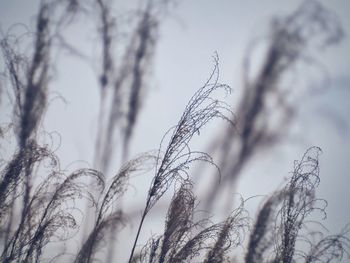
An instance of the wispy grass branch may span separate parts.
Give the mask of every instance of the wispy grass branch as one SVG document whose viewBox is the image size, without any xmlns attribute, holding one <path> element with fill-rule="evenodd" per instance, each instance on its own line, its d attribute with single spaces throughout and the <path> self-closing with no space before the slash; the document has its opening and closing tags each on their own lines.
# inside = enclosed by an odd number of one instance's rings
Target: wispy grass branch
<svg viewBox="0 0 350 263">
<path fill-rule="evenodd" d="M 168 189 L 173 182 L 177 180 L 181 181 L 185 178 L 188 178 L 188 172 L 189 166 L 194 162 L 201 161 L 215 165 L 210 156 L 205 153 L 191 151 L 189 145 L 191 139 L 196 134 L 210 121 L 217 118 L 231 122 L 227 115 L 232 113 L 230 109 L 225 102 L 212 98 L 213 94 L 218 91 L 230 92 L 230 86 L 218 83 L 219 74 L 218 61 L 218 57 L 214 56 L 214 68 L 209 78 L 206 82 L 193 96 L 185 108 L 184 112 L 176 126 L 167 133 L 171 133 L 170 140 L 161 158 L 161 153 L 165 137 L 163 139 L 161 143 L 158 156 L 159 162 L 156 168 L 156 172 L 149 189 L 146 204 L 141 219 L 129 260 L 131 262 L 138 238 L 145 218 L 149 211 Z"/>
</svg>

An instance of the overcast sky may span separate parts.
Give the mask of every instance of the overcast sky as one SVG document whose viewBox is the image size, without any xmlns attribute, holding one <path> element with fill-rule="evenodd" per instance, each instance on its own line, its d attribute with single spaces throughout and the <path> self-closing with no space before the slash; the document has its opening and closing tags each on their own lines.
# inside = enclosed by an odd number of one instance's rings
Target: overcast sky
<svg viewBox="0 0 350 263">
<path fill-rule="evenodd" d="M 161 22 L 160 31 L 151 78 L 147 94 L 131 148 L 131 155 L 157 148 L 164 133 L 177 122 L 189 98 L 206 80 L 213 66 L 212 56 L 217 50 L 220 60 L 220 81 L 228 84 L 234 89 L 230 99 L 234 110 L 242 88 L 241 77 L 242 61 L 248 45 L 254 38 L 267 32 L 271 16 L 288 14 L 303 1 L 257 0 L 219 0 L 215 1 L 184 0 L 179 2 Z M 268 194 L 283 182 L 292 169 L 293 161 L 300 158 L 307 148 L 313 145 L 321 146 L 323 152 L 321 159 L 321 184 L 319 188 L 319 196 L 328 200 L 329 221 L 325 224 L 333 232 L 339 231 L 341 226 L 350 221 L 350 190 L 350 118 L 350 56 L 350 1 L 346 0 L 320 1 L 339 17 L 345 32 L 345 39 L 337 46 L 316 52 L 318 58 L 327 69 L 332 81 L 331 87 L 314 97 L 305 99 L 306 105 L 302 105 L 300 113 L 294 123 L 292 131 L 299 136 L 297 141 L 283 143 L 255 158 L 253 163 L 243 173 L 236 190 L 245 197 Z M 96 66 L 63 54 L 55 59 L 57 68 L 52 83 L 52 98 L 56 91 L 65 98 L 66 104 L 60 100 L 54 100 L 50 103 L 44 125 L 47 131 L 57 131 L 61 136 L 61 145 L 58 152 L 64 167 L 77 160 L 92 163 L 99 103 L 99 91 L 96 79 Z M 0 28 L 4 33 L 12 23 L 20 22 L 33 26 L 38 1 L 0 0 Z M 91 51 L 96 58 L 96 40 L 92 36 L 90 44 L 78 38 L 83 28 L 76 28 L 68 34 L 72 43 L 86 51 Z M 205 141 L 195 145 L 205 148 Z M 3 110 L 0 118 L 6 118 Z M 144 179 L 148 187 L 148 179 Z"/>
</svg>

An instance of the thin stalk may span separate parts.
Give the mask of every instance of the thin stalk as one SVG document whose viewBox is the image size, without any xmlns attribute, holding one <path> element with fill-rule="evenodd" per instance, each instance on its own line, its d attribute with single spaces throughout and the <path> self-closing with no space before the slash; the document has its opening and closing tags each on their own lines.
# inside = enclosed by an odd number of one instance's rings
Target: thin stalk
<svg viewBox="0 0 350 263">
<path fill-rule="evenodd" d="M 134 242 L 129 259 L 128 263 L 131 263 L 132 261 L 132 260 L 136 246 L 140 233 L 141 229 L 143 225 L 143 223 L 148 211 L 150 200 L 150 198 L 148 198 L 145 209 L 144 210 L 141 219 L 136 236 Z"/>
<path fill-rule="evenodd" d="M 12 228 L 12 225 L 14 217 L 15 202 L 17 190 L 17 184 L 14 188 L 12 195 L 11 206 L 9 221 L 7 225 L 5 236 L 4 241 L 5 239 L 4 245 L 5 243 L 6 247 L 9 241 Z"/>
</svg>

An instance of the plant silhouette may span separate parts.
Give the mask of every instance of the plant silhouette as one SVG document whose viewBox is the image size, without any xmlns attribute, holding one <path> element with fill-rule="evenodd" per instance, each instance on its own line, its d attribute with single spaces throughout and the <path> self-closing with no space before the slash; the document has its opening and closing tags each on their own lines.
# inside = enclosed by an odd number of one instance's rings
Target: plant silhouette
<svg viewBox="0 0 350 263">
<path fill-rule="evenodd" d="M 256 76 L 251 77 L 246 67 L 244 95 L 235 113 L 226 98 L 232 89 L 219 81 L 219 56 L 215 52 L 209 77 L 188 101 L 178 122 L 166 132 L 157 151 L 146 152 L 130 159 L 129 150 L 142 111 L 143 97 L 147 87 L 147 79 L 155 53 L 159 29 L 164 18 L 175 2 L 168 0 L 146 0 L 136 9 L 126 15 L 126 22 L 114 13 L 116 2 L 104 0 L 41 0 L 33 33 L 29 29 L 23 34 L 17 34 L 13 28 L 1 34 L 1 74 L 0 93 L 11 106 L 10 124 L 0 126 L 1 149 L 6 140 L 12 141 L 14 146 L 9 155 L 0 156 L 0 262 L 120 262 L 114 251 L 124 228 L 130 225 L 131 209 L 127 202 L 131 179 L 140 173 L 148 176 L 149 186 L 143 200 L 142 212 L 131 236 L 128 262 L 203 262 L 207 263 L 234 262 L 256 263 L 261 262 L 336 262 L 350 256 L 349 226 L 345 226 L 338 234 L 325 234 L 320 222 L 314 220 L 314 213 L 326 216 L 327 201 L 317 197 L 316 190 L 320 182 L 319 147 L 309 147 L 299 161 L 295 161 L 291 175 L 286 184 L 265 198 L 255 216 L 251 216 L 246 209 L 247 200 L 241 197 L 239 202 L 232 202 L 231 212 L 220 220 L 211 215 L 211 206 L 223 186 L 231 188 L 254 154 L 267 146 L 275 145 L 281 140 L 296 109 L 294 104 L 284 99 L 285 90 L 281 90 L 280 83 L 296 63 L 306 63 L 313 65 L 314 61 L 307 56 L 307 50 L 316 38 L 325 46 L 338 42 L 343 34 L 340 23 L 317 1 L 307 1 L 290 15 L 275 21 L 272 25 L 266 57 Z M 95 17 L 95 27 L 99 43 L 99 62 L 96 82 L 100 93 L 99 121 L 96 133 L 93 168 L 83 167 L 70 171 L 61 167 L 59 155 L 53 147 L 53 137 L 48 136 L 52 143 L 48 143 L 43 123 L 46 111 L 50 106 L 50 90 L 56 68 L 53 57 L 58 50 L 70 51 L 76 59 L 85 59 L 85 54 L 66 41 L 64 32 L 78 20 Z M 224 121 L 228 127 L 219 138 L 213 138 L 214 144 L 208 153 L 193 149 L 192 141 L 210 122 Z M 167 206 L 163 231 L 148 237 L 148 241 L 142 243 L 140 236 L 147 232 L 145 220 L 154 216 L 151 212 L 169 195 L 173 195 Z M 193 179 L 194 165 L 199 166 L 201 172 L 208 167 L 214 167 L 217 183 L 212 185 L 209 194 L 202 201 L 195 189 L 198 182 Z M 273 111 L 280 116 L 277 126 L 273 126 L 269 119 L 271 111 L 267 102 L 271 98 L 279 101 Z M 111 170 L 115 157 L 119 152 L 121 164 L 117 172 Z M 72 243 L 79 244 L 75 251 L 67 250 L 61 246 Z M 207 211 L 201 211 L 201 201 L 205 202 Z M 128 28 L 122 35 L 119 28 Z"/>
</svg>

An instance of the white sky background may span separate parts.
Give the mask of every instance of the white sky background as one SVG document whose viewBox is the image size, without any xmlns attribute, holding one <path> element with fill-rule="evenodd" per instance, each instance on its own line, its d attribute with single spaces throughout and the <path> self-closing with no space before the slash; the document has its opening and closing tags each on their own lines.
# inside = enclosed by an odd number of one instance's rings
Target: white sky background
<svg viewBox="0 0 350 263">
<path fill-rule="evenodd" d="M 212 56 L 217 50 L 220 60 L 220 80 L 234 88 L 230 99 L 234 108 L 241 91 L 241 73 L 243 56 L 247 46 L 254 37 L 266 33 L 270 16 L 288 14 L 303 1 L 255 0 L 240 1 L 228 0 L 210 1 L 186 0 L 179 3 L 162 22 L 150 83 L 131 147 L 131 155 L 157 148 L 164 133 L 178 121 L 187 102 L 191 96 L 206 80 L 212 68 Z M 346 36 L 342 43 L 318 53 L 320 59 L 327 68 L 332 79 L 332 86 L 320 94 L 304 101 L 309 103 L 301 108 L 301 113 L 294 122 L 293 133 L 299 136 L 297 141 L 281 144 L 254 159 L 243 173 L 235 191 L 246 197 L 271 193 L 278 186 L 282 184 L 293 166 L 293 160 L 300 159 L 307 148 L 313 145 L 321 146 L 323 152 L 321 159 L 321 182 L 317 196 L 328 199 L 328 220 L 325 224 L 332 232 L 336 232 L 350 220 L 350 190 L 350 159 L 350 105 L 348 101 L 350 97 L 350 15 L 350 2 L 346 0 L 321 1 L 340 17 Z M 71 43 L 94 56 L 90 65 L 71 56 L 67 56 L 63 53 L 56 57 L 57 69 L 52 84 L 52 98 L 55 90 L 66 99 L 67 105 L 59 100 L 53 100 L 49 107 L 44 124 L 46 131 L 56 131 L 61 135 L 62 143 L 58 152 L 63 167 L 67 167 L 71 162 L 79 160 L 92 164 L 99 103 L 99 90 L 96 73 L 98 69 L 97 35 L 89 36 L 90 43 L 77 37 L 87 28 L 77 27 L 69 35 Z M 3 31 L 16 22 L 34 25 L 34 17 L 37 7 L 37 1 L 0 0 L 0 26 Z M 147 191 L 151 178 L 142 178 L 135 186 L 141 183 Z M 5 120 L 8 116 L 3 104 L 0 118 Z M 139 201 L 145 192 L 133 190 Z M 205 140 L 195 144 L 205 150 Z M 333 122 L 334 118 L 326 117 L 331 114 L 342 121 Z M 145 227 L 144 234 L 154 233 Z M 74 162 L 73 167 L 79 167 L 82 163 Z M 251 207 L 260 200 L 252 201 Z"/>
</svg>

